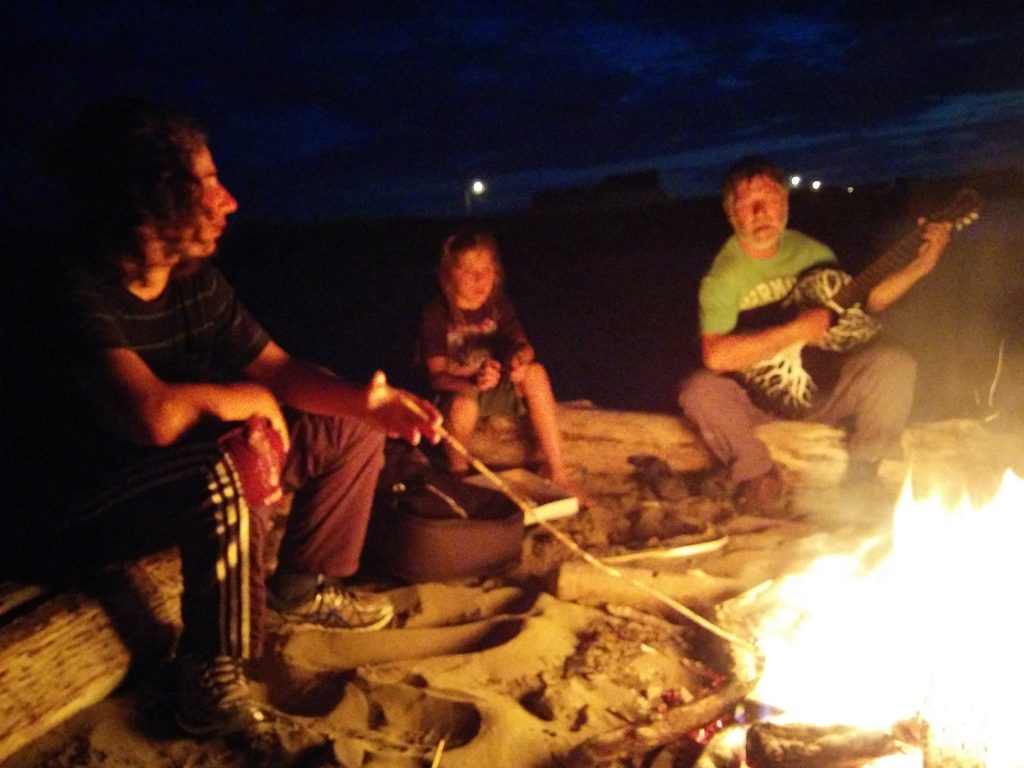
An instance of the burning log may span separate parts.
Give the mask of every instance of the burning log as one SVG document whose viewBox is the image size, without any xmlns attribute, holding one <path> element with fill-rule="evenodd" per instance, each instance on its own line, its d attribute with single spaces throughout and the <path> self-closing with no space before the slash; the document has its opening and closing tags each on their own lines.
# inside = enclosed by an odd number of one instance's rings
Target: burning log
<svg viewBox="0 0 1024 768">
<path fill-rule="evenodd" d="M 746 760 L 750 768 L 855 768 L 870 760 L 899 753 L 902 749 L 891 733 L 861 730 L 854 727 L 841 725 L 825 726 L 763 722 L 754 724 L 747 731 Z"/>
<path fill-rule="evenodd" d="M 591 738 L 578 745 L 556 763 L 561 768 L 592 768 L 599 765 L 607 765 L 627 757 L 639 757 L 658 747 L 684 738 L 731 712 L 751 692 L 757 680 L 733 680 L 719 689 L 688 704 L 671 709 L 658 719 L 646 724 L 631 724 Z"/>
</svg>

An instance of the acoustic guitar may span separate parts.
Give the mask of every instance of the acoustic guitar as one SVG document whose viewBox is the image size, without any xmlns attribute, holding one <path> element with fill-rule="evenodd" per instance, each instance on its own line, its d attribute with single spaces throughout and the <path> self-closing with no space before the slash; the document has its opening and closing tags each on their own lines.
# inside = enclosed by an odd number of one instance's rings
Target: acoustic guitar
<svg viewBox="0 0 1024 768">
<path fill-rule="evenodd" d="M 788 346 L 771 357 L 742 370 L 738 376 L 758 406 L 789 418 L 800 418 L 812 408 L 817 396 L 830 390 L 837 380 L 841 355 L 874 338 L 882 325 L 862 308 L 871 290 L 887 276 L 911 262 L 917 256 L 923 235 L 923 226 L 918 226 L 854 277 L 835 266 L 823 265 L 812 267 L 799 275 L 794 286 L 778 305 L 774 322 L 779 323 L 796 317 L 799 312 L 809 308 L 822 307 L 830 309 L 834 321 L 822 342 L 812 345 L 801 342 Z M 982 199 L 976 191 L 962 188 L 947 206 L 926 218 L 931 221 L 951 221 L 958 232 L 979 218 Z M 741 321 L 741 329 L 749 329 L 751 324 Z"/>
</svg>

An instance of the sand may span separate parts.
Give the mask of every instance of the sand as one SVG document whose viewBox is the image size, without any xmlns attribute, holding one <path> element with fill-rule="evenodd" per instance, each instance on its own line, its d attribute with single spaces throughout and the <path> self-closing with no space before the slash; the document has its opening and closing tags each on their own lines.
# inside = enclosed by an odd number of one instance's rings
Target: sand
<svg viewBox="0 0 1024 768">
<path fill-rule="evenodd" d="M 911 466 L 919 484 L 962 481 L 978 487 L 999 468 L 1024 463 L 1024 436 L 995 433 L 973 420 L 914 425 L 904 438 L 908 461 L 883 465 L 884 499 L 845 499 L 837 485 L 846 461 L 841 432 L 827 427 L 780 422 L 762 430 L 792 489 L 792 503 L 768 516 L 740 515 L 715 482 L 702 449 L 674 416 L 603 411 L 564 403 L 559 410 L 567 457 L 580 487 L 595 503 L 576 515 L 527 529 L 521 562 L 503 572 L 461 581 L 406 584 L 369 572 L 364 586 L 389 593 L 400 615 L 395 627 L 367 634 L 275 627 L 265 657 L 250 670 L 259 695 L 290 718 L 277 729 L 275 751 L 246 749 L 217 739 L 198 741 L 182 737 L 171 724 L 169 679 L 159 671 L 137 676 L 106 700 L 78 714 L 5 762 L 11 768 L 290 765 L 376 766 L 380 768 L 605 765 L 692 766 L 700 752 L 687 717 L 710 707 L 725 715 L 746 690 L 745 650 L 671 607 L 672 601 L 714 622 L 716 606 L 778 576 L 799 570 L 819 554 L 846 550 L 891 523 L 891 507 Z M 512 436 L 501 434 L 474 448 L 497 467 L 523 460 L 522 445 Z M 607 559 L 615 571 L 590 564 L 552 532 L 552 527 L 592 556 Z M 632 581 L 652 586 L 671 600 L 656 599 Z"/>
</svg>

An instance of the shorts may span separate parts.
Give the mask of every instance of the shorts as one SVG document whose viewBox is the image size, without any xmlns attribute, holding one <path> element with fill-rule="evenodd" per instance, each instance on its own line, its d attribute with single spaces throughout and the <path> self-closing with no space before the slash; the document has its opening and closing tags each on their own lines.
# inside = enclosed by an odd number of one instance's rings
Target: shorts
<svg viewBox="0 0 1024 768">
<path fill-rule="evenodd" d="M 513 382 L 507 377 L 502 377 L 494 388 L 483 392 L 477 391 L 476 398 L 480 411 L 479 418 L 487 418 L 493 416 L 506 416 L 518 418 L 526 415 L 527 409 L 524 399 L 519 395 Z M 447 418 L 453 400 L 457 393 L 452 392 L 439 392 L 436 398 L 436 404 Z"/>
</svg>

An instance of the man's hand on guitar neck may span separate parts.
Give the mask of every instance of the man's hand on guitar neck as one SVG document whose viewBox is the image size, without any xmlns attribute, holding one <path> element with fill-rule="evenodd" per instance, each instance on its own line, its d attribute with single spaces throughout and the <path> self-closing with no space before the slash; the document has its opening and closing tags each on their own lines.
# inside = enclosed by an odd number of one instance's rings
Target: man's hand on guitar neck
<svg viewBox="0 0 1024 768">
<path fill-rule="evenodd" d="M 922 234 L 922 241 L 916 260 L 910 264 L 917 264 L 923 275 L 931 271 L 938 262 L 940 256 L 950 241 L 953 223 L 948 221 L 938 222 L 929 222 L 922 217 L 918 222 L 919 227 L 923 227 Z"/>
<path fill-rule="evenodd" d="M 917 221 L 921 231 L 921 244 L 916 258 L 901 269 L 894 272 L 880 282 L 871 290 L 866 303 L 866 308 L 869 313 L 876 313 L 882 311 L 900 298 L 919 280 L 932 271 L 937 264 L 942 253 L 951 239 L 952 221 L 930 222 L 922 218 Z"/>
</svg>

